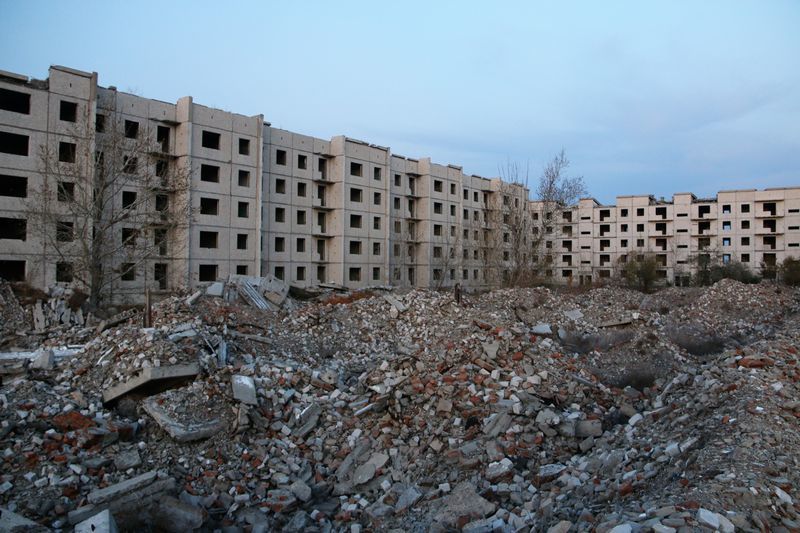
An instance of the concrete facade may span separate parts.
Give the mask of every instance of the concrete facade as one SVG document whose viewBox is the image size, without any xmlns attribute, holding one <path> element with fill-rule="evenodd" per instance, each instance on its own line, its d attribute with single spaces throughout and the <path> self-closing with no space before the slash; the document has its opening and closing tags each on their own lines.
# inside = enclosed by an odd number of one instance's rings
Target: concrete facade
<svg viewBox="0 0 800 533">
<path fill-rule="evenodd" d="M 700 199 L 689 193 L 676 193 L 670 201 L 649 196 L 619 196 L 614 206 L 604 206 L 589 197 L 573 206 L 550 208 L 529 199 L 529 191 L 520 185 L 463 173 L 462 167 L 395 155 L 390 149 L 341 136 L 319 139 L 270 126 L 261 115 L 247 116 L 198 105 L 188 96 L 170 104 L 98 86 L 97 75 L 54 66 L 43 81 L 0 71 L 0 276 L 42 287 L 72 283 L 64 273 L 79 249 L 56 255 L 27 220 L 39 199 L 35 195 L 53 175 L 43 172 L 41 152 L 71 144 L 76 155 L 70 175 L 77 189 L 90 187 L 95 177 L 91 157 L 112 127 L 129 129 L 135 123 L 138 138 L 149 144 L 134 176 L 125 182 L 109 211 L 121 210 L 131 197 L 148 199 L 137 206 L 152 217 L 147 238 L 159 244 L 140 261 L 130 260 L 121 222 L 117 242 L 120 252 L 110 259 L 108 269 L 128 272 L 109 287 L 113 300 L 137 299 L 145 289 L 168 291 L 180 287 L 193 288 L 234 274 L 275 276 L 301 288 L 329 282 L 355 288 L 379 285 L 446 287 L 459 283 L 466 288 L 483 289 L 501 284 L 516 261 L 533 259 L 541 273 L 558 283 L 587 283 L 617 277 L 624 263 L 636 254 L 655 253 L 661 265 L 658 273 L 669 282 L 683 282 L 694 270 L 698 257 L 706 256 L 713 262 L 739 261 L 757 272 L 800 252 L 800 188 L 735 191 L 722 191 L 714 198 Z M 153 184 L 146 178 L 184 173 L 188 179 L 184 187 Z M 525 235 L 512 235 L 523 226 Z"/>
</svg>

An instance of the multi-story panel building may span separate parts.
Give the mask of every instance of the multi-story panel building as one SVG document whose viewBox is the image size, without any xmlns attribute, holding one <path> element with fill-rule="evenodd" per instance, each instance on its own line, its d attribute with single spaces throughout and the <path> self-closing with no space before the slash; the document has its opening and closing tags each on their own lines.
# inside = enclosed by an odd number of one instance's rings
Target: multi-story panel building
<svg viewBox="0 0 800 533">
<path fill-rule="evenodd" d="M 132 299 L 149 290 L 195 287 L 234 275 L 272 275 L 300 288 L 329 282 L 355 288 L 377 285 L 447 287 L 459 283 L 468 289 L 484 289 L 517 279 L 524 266 L 555 282 L 582 284 L 616 278 L 625 262 L 638 255 L 655 254 L 662 279 L 682 283 L 696 270 L 698 262 L 737 262 L 769 272 L 786 257 L 800 254 L 800 188 L 720 192 L 715 198 L 697 198 L 690 193 L 676 193 L 670 201 L 649 196 L 619 196 L 611 207 L 586 197 L 570 207 L 530 200 L 526 186 L 463 173 L 462 167 L 391 154 L 391 149 L 340 136 L 325 140 L 271 127 L 261 115 L 247 116 L 197 105 L 187 96 L 172 104 L 124 93 L 97 85 L 97 75 L 53 66 L 46 81 L 0 71 L 0 278 L 26 281 L 38 287 L 75 283 L 79 244 L 95 235 L 100 220 L 83 220 L 63 200 L 107 180 L 97 163 L 111 157 L 104 149 L 115 135 L 122 139 L 125 179 L 119 181 L 100 219 L 134 211 L 142 215 L 112 224 L 112 251 L 103 267 L 116 274 L 105 289 L 112 300 Z M 39 205 L 52 199 L 57 217 L 49 227 L 33 221 Z M 46 232 L 72 240 L 56 253 Z M 58 162 L 52 169 L 43 154 L 52 154 Z M 134 249 L 148 252 L 134 259 Z"/>
</svg>

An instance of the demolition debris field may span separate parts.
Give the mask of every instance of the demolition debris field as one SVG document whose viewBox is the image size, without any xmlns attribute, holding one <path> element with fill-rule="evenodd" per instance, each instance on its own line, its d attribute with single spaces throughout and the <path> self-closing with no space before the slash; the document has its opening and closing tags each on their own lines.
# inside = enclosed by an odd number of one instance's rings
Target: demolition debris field
<svg viewBox="0 0 800 533">
<path fill-rule="evenodd" d="M 208 294 L 170 297 L 153 307 L 153 327 L 143 329 L 141 313 L 133 311 L 100 322 L 71 308 L 65 297 L 23 307 L 6 284 L 1 290 L 0 427 L 0 528 L 79 530 L 89 524 L 112 519 L 122 531 L 510 531 L 676 531 L 682 528 L 714 531 L 800 531 L 798 497 L 800 295 L 795 289 L 771 283 L 748 285 L 724 279 L 709 288 L 668 288 L 649 295 L 612 286 L 588 290 L 506 289 L 466 297 L 460 306 L 449 293 L 429 291 L 329 292 L 306 301 L 252 294 L 241 299 L 226 287 Z"/>
</svg>

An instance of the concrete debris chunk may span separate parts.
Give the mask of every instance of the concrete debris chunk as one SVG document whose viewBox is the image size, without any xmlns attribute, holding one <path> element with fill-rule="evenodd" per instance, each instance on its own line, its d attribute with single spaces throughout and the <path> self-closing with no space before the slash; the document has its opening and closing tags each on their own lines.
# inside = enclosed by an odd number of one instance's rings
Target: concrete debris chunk
<svg viewBox="0 0 800 533">
<path fill-rule="evenodd" d="M 438 511 L 433 519 L 444 526 L 453 528 L 458 527 L 476 519 L 481 519 L 494 512 L 496 508 L 495 504 L 487 500 L 478 494 L 474 485 L 468 482 L 462 482 L 457 485 L 449 495 L 443 498 Z"/>
<path fill-rule="evenodd" d="M 257 405 L 256 386 L 253 378 L 249 376 L 239 375 L 232 375 L 231 380 L 232 390 L 234 399 L 250 405 Z"/>
<path fill-rule="evenodd" d="M 193 378 L 199 373 L 199 365 L 194 364 L 159 367 L 151 367 L 143 368 L 136 377 L 107 389 L 103 391 L 103 400 L 105 404 L 112 404 L 124 396 L 135 392 L 146 391 L 151 393 L 160 391 Z"/>
<path fill-rule="evenodd" d="M 74 533 L 117 533 L 118 531 L 117 525 L 115 520 L 109 509 L 105 509 L 93 516 L 75 525 Z"/>
<path fill-rule="evenodd" d="M 87 497 L 88 502 L 92 504 L 100 504 L 116 498 L 130 492 L 147 485 L 155 481 L 157 475 L 157 471 L 150 471 L 140 475 L 120 482 L 101 489 L 97 489 L 89 493 Z"/>
</svg>

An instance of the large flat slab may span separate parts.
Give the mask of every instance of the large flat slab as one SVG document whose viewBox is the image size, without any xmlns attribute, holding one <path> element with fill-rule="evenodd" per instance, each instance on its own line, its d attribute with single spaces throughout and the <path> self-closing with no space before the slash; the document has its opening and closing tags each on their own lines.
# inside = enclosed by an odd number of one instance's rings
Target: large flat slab
<svg viewBox="0 0 800 533">
<path fill-rule="evenodd" d="M 155 398 L 149 398 L 142 403 L 143 408 L 156 422 L 159 426 L 171 436 L 176 442 L 186 442 L 208 438 L 224 430 L 226 426 L 225 422 L 218 419 L 212 419 L 206 422 L 186 424 L 174 419 L 158 402 Z"/>
<path fill-rule="evenodd" d="M 141 370 L 137 376 L 123 383 L 115 385 L 103 391 L 103 404 L 111 404 L 128 394 L 141 392 L 149 395 L 171 388 L 178 384 L 194 378 L 200 371 L 199 365 L 195 363 L 190 364 L 156 367 L 149 367 Z"/>
</svg>

